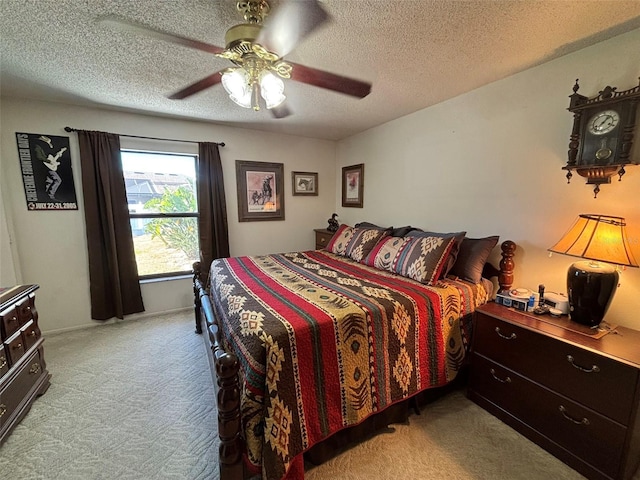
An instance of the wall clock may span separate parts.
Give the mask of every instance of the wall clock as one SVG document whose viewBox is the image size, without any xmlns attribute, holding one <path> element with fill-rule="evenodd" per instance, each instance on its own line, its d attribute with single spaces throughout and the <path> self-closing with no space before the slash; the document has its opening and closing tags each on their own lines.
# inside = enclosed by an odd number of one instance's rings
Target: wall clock
<svg viewBox="0 0 640 480">
<path fill-rule="evenodd" d="M 574 85 L 568 110 L 574 113 L 573 127 L 570 139 L 567 165 L 562 168 L 567 171 L 566 177 L 569 183 L 573 175 L 573 169 L 581 176 L 587 178 L 587 184 L 595 185 L 594 190 L 595 197 L 599 193 L 601 184 L 610 183 L 613 176 L 617 174 L 620 181 L 625 173 L 625 165 L 640 163 L 640 155 L 632 150 L 638 104 L 640 100 L 640 77 L 638 86 L 619 92 L 616 87 L 606 86 L 596 97 L 590 98 L 577 93 L 579 88 L 578 79 Z"/>
</svg>

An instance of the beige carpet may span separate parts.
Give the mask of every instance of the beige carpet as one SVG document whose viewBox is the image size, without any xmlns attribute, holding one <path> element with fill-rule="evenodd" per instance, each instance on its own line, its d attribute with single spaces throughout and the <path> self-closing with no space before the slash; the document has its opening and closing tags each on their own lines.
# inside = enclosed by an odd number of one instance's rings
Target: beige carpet
<svg viewBox="0 0 640 480">
<path fill-rule="evenodd" d="M 44 344 L 48 368 L 53 375 L 51 389 L 35 402 L 30 412 L 0 448 L 0 477 L 4 480 L 42 479 L 62 480 L 125 479 L 218 479 L 217 443 L 213 388 L 201 336 L 193 334 L 192 312 L 187 312 L 104 326 L 48 337 Z M 463 392 L 456 391 L 422 409 L 422 416 L 412 415 L 407 424 L 393 426 L 394 433 L 382 433 L 307 473 L 307 480 L 332 479 L 458 479 L 551 480 L 584 478 L 466 399 Z"/>
</svg>

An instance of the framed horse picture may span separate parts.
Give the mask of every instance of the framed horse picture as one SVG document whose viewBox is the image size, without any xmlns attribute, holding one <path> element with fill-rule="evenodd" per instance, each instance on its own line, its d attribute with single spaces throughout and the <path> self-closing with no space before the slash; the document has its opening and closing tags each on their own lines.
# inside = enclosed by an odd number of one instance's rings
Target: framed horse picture
<svg viewBox="0 0 640 480">
<path fill-rule="evenodd" d="M 259 162 L 236 160 L 236 174 L 238 201 L 238 218 L 240 222 L 270 220 L 285 220 L 284 188 L 284 167 L 282 163 Z"/>
<path fill-rule="evenodd" d="M 294 172 L 292 174 L 292 194 L 295 196 L 318 196 L 318 173 L 314 172 Z"/>
</svg>

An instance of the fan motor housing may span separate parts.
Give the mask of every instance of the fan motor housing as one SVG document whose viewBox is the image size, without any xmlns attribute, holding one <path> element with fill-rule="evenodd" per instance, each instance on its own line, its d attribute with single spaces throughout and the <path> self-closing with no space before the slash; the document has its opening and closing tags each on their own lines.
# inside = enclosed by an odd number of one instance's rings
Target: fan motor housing
<svg viewBox="0 0 640 480">
<path fill-rule="evenodd" d="M 261 29 L 261 25 L 244 23 L 245 24 L 239 24 L 232 27 L 226 32 L 225 38 L 226 48 L 230 49 L 237 44 L 244 41 L 254 43 L 259 34 Z"/>
</svg>

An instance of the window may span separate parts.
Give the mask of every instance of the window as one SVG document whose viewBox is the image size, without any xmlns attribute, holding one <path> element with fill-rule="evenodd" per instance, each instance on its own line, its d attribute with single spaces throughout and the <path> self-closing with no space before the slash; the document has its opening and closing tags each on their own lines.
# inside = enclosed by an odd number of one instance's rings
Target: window
<svg viewBox="0 0 640 480">
<path fill-rule="evenodd" d="M 152 278 L 174 276 L 190 273 L 193 264 L 199 257 L 198 215 L 196 195 L 196 155 L 126 150 L 122 150 L 121 154 L 132 233 L 139 276 L 143 278 Z"/>
</svg>

